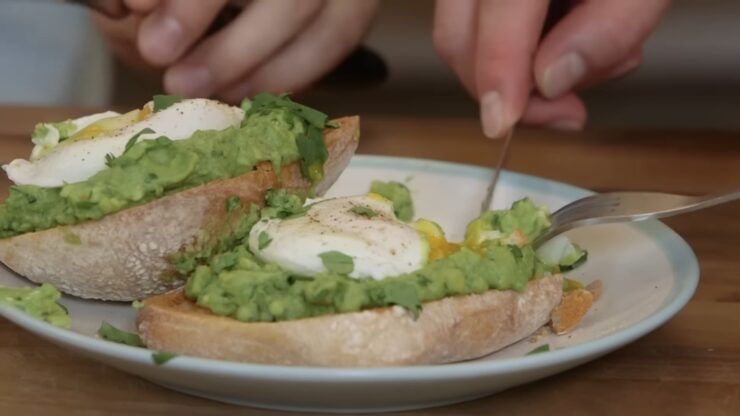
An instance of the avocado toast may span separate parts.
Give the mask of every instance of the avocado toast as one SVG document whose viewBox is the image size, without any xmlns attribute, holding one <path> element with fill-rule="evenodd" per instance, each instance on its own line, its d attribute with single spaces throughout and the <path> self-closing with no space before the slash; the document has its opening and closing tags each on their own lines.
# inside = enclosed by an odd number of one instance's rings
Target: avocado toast
<svg viewBox="0 0 740 416">
<path fill-rule="evenodd" d="M 59 186 L 41 186 L 27 183 L 12 185 L 9 198 L 0 207 L 0 261 L 16 272 L 37 283 L 51 283 L 64 292 L 81 297 L 108 300 L 135 300 L 183 285 L 185 276 L 178 274 L 173 262 L 191 252 L 202 252 L 223 246 L 240 222 L 234 206 L 262 202 L 267 189 L 283 188 L 305 194 L 321 194 L 334 182 L 351 158 L 359 140 L 359 118 L 351 117 L 328 121 L 326 115 L 281 97 L 263 94 L 242 104 L 243 119 L 220 130 L 196 130 L 190 136 L 174 140 L 148 127 L 125 139 L 125 147 L 112 141 L 122 130 L 130 133 L 132 124 L 138 126 L 177 105 L 177 98 L 157 109 L 155 100 L 133 115 L 113 116 L 82 127 L 77 137 L 64 138 L 63 125 L 55 133 L 57 141 L 49 150 L 37 143 L 42 150 L 30 162 L 12 162 L 3 168 L 20 179 L 25 169 L 59 159 L 72 168 L 89 162 L 77 151 L 83 146 L 95 154 L 94 144 L 112 151 L 105 154 L 104 167 L 84 180 Z M 175 112 L 173 121 L 163 120 L 165 125 L 176 126 L 182 113 Z M 106 122 L 114 127 L 106 132 Z"/>
</svg>

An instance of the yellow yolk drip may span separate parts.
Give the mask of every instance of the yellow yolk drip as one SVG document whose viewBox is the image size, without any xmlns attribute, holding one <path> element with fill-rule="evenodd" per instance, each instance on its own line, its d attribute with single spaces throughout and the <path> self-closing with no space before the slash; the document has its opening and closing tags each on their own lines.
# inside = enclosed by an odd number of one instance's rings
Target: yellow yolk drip
<svg viewBox="0 0 740 416">
<path fill-rule="evenodd" d="M 429 245 L 429 255 L 428 260 L 431 261 L 437 260 L 448 256 L 456 252 L 460 249 L 460 245 L 455 243 L 451 243 L 446 240 L 443 230 L 439 225 L 431 221 L 423 219 L 420 219 L 413 223 L 413 225 L 427 240 Z"/>
<path fill-rule="evenodd" d="M 143 106 L 141 110 L 139 110 L 137 117 L 138 121 L 142 121 L 148 118 L 152 113 L 152 106 L 148 104 L 147 104 Z"/>
<path fill-rule="evenodd" d="M 447 241 L 444 237 L 438 237 L 434 236 L 426 235 L 429 243 L 430 248 L 429 255 L 429 261 L 437 260 L 448 256 L 456 252 L 460 249 L 460 245 L 455 243 L 451 243 Z"/>
<path fill-rule="evenodd" d="M 86 127 L 72 136 L 69 140 L 70 143 L 78 140 L 82 140 L 94 138 L 104 133 L 122 128 L 134 123 L 142 121 L 148 118 L 152 113 L 151 105 L 146 105 L 140 109 L 136 109 L 122 115 L 102 119 Z"/>
</svg>

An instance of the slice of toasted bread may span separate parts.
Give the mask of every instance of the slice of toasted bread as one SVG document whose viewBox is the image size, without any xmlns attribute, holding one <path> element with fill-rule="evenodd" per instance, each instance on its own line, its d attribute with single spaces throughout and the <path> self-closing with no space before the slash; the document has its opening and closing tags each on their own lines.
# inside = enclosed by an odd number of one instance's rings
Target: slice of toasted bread
<svg viewBox="0 0 740 416">
<path fill-rule="evenodd" d="M 311 185 L 301 174 L 298 162 L 283 167 L 279 178 L 273 171 L 271 164 L 266 162 L 261 164 L 253 171 L 231 179 L 214 181 L 160 198 L 151 202 L 126 209 L 98 220 L 0 239 L 0 261 L 16 272 L 38 283 L 50 282 L 64 292 L 80 297 L 122 301 L 140 299 L 176 288 L 184 282 L 176 276 L 168 258 L 204 236 L 217 240 L 230 217 L 225 208 L 228 197 L 239 196 L 243 204 L 263 202 L 265 192 L 271 188 L 284 188 L 294 190 L 308 190 Z M 353 155 L 359 141 L 359 117 L 348 117 L 334 120 L 337 128 L 325 130 L 325 141 L 330 155 L 324 167 L 326 177 L 315 187 L 318 194 L 324 193 L 339 176 Z M 209 241 L 198 241 L 205 245 Z"/>
<path fill-rule="evenodd" d="M 420 316 L 415 320 L 404 310 L 397 306 L 351 313 L 337 314 L 287 321 L 247 323 L 216 315 L 185 298 L 181 290 L 146 299 L 137 319 L 137 329 L 148 348 L 179 354 L 245 362 L 287 365 L 346 367 L 374 367 L 447 363 L 477 358 L 491 353 L 528 336 L 549 321 L 551 310 L 560 303 L 562 295 L 562 276 L 554 275 L 530 281 L 525 292 L 490 290 L 481 294 L 450 297 L 424 304 Z"/>
</svg>

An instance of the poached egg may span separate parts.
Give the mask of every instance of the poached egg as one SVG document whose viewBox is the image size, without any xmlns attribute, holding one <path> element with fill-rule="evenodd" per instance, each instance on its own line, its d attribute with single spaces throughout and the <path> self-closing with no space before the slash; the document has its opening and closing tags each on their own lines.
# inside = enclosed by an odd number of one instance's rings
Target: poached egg
<svg viewBox="0 0 740 416">
<path fill-rule="evenodd" d="M 127 142 L 135 135 L 148 128 L 154 133 L 142 134 L 137 140 L 149 140 L 162 136 L 175 140 L 189 139 L 197 130 L 221 130 L 241 123 L 245 113 L 240 109 L 210 99 L 186 99 L 154 113 L 152 102 L 147 103 L 142 109 L 123 114 L 112 112 L 99 113 L 61 123 L 43 124 L 37 128 L 33 139 L 35 146 L 29 160 L 17 159 L 3 166 L 10 180 L 18 185 L 34 185 L 42 187 L 59 187 L 69 183 L 81 182 L 107 168 L 106 155 L 119 156 L 124 152 Z"/>
<path fill-rule="evenodd" d="M 381 279 L 415 271 L 423 267 L 430 258 L 430 242 L 424 231 L 397 219 L 390 201 L 377 194 L 319 200 L 308 204 L 306 214 L 291 218 L 263 220 L 254 225 L 249 235 L 249 248 L 254 254 L 265 262 L 277 264 L 286 270 L 301 276 L 312 276 L 327 270 L 320 255 L 329 252 L 339 252 L 352 258 L 354 266 L 349 276 L 353 278 L 364 278 Z"/>
</svg>

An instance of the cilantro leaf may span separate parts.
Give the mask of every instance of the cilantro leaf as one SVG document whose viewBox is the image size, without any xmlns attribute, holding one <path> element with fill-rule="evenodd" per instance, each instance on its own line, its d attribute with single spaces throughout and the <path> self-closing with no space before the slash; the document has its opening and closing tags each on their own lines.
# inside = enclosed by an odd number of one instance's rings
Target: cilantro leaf
<svg viewBox="0 0 740 416">
<path fill-rule="evenodd" d="M 258 236 L 258 246 L 259 250 L 263 250 L 265 248 L 272 242 L 272 238 L 269 235 L 269 234 L 264 231 L 262 231 Z"/>
<path fill-rule="evenodd" d="M 144 347 L 144 344 L 138 335 L 121 330 L 113 326 L 107 322 L 103 321 L 98 331 L 98 335 L 105 340 L 136 347 Z"/>
<path fill-rule="evenodd" d="M 277 96 L 267 93 L 261 93 L 256 95 L 252 101 L 243 100 L 241 106 L 245 111 L 245 115 L 248 116 L 255 113 L 277 109 L 283 109 L 292 112 L 305 120 L 309 124 L 319 129 L 323 129 L 326 125 L 328 118 L 326 114 L 306 106 L 292 101 L 287 95 Z"/>
<path fill-rule="evenodd" d="M 421 301 L 419 297 L 416 289 L 412 284 L 401 282 L 388 283 L 384 288 L 384 293 L 385 299 L 388 303 L 397 305 L 403 307 L 411 313 L 414 319 L 417 319 L 422 309 Z"/>
<path fill-rule="evenodd" d="M 238 196 L 234 195 L 230 197 L 229 197 L 226 202 L 226 212 L 229 213 L 233 212 L 240 204 L 240 199 Z"/>
<path fill-rule="evenodd" d="M 137 141 L 141 135 L 155 133 L 155 131 L 150 128 L 145 128 L 140 131 L 130 138 L 126 144 L 124 150 L 124 154 L 130 150 L 137 142 Z"/>
<path fill-rule="evenodd" d="M 152 361 L 157 365 L 162 365 L 166 363 L 176 357 L 178 355 L 170 352 L 159 351 L 161 352 L 158 352 L 152 353 Z"/>
<path fill-rule="evenodd" d="M 183 98 L 179 96 L 173 95 L 154 95 L 153 100 L 153 111 L 157 112 L 167 108 L 183 100 Z"/>
<path fill-rule="evenodd" d="M 112 153 L 108 153 L 105 155 L 106 165 L 110 167 L 112 162 L 114 161 L 116 157 Z"/>
<path fill-rule="evenodd" d="M 531 355 L 550 351 L 550 348 L 549 344 L 544 344 L 542 345 L 537 347 L 532 350 L 525 355 Z"/>
<path fill-rule="evenodd" d="M 350 274 L 354 269 L 354 263 L 352 257 L 338 251 L 330 251 L 319 254 L 319 255 L 326 269 L 330 272 L 340 274 Z"/>
<path fill-rule="evenodd" d="M 241 103 L 240 106 L 240 107 L 245 113 L 245 114 L 249 112 L 249 111 L 252 106 L 252 102 L 250 99 L 246 98 L 244 98 Z"/>
<path fill-rule="evenodd" d="M 371 208 L 367 206 L 361 205 L 357 205 L 350 209 L 350 211 L 358 215 L 361 215 L 366 217 L 370 219 L 379 214 Z"/>
</svg>

